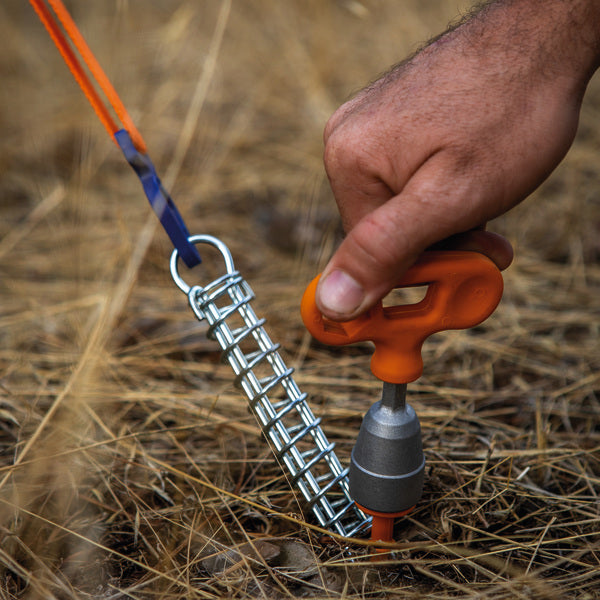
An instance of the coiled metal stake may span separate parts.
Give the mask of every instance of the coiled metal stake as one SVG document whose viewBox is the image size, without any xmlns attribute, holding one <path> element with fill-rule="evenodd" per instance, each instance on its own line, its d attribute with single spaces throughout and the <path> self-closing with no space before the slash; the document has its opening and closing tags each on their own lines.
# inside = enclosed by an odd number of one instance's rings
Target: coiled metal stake
<svg viewBox="0 0 600 600">
<path fill-rule="evenodd" d="M 189 238 L 190 243 L 211 245 L 218 249 L 224 258 L 227 273 L 205 286 L 189 286 L 179 275 L 177 249 L 172 253 L 170 264 L 171 274 L 175 283 L 188 297 L 190 305 L 197 318 L 208 323 L 208 337 L 217 341 L 223 352 L 223 358 L 231 365 L 236 377 L 236 383 L 244 390 L 252 410 L 279 460 L 285 465 L 293 483 L 299 490 L 321 526 L 346 537 L 351 537 L 368 528 L 371 520 L 355 504 L 348 492 L 348 469 L 342 467 L 334 451 L 335 444 L 328 441 L 320 426 L 320 418 L 315 418 L 306 401 L 307 395 L 301 392 L 293 378 L 293 369 L 287 367 L 278 352 L 280 346 L 272 342 L 263 327 L 265 319 L 258 319 L 250 304 L 254 297 L 253 291 L 235 268 L 230 252 L 225 244 L 212 236 L 197 235 Z"/>
</svg>

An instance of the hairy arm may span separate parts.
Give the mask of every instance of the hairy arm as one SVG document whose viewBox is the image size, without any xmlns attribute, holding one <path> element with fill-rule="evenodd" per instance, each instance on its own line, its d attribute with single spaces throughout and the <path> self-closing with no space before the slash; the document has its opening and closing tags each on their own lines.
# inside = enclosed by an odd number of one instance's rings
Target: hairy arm
<svg viewBox="0 0 600 600">
<path fill-rule="evenodd" d="M 512 250 L 504 238 L 482 231 L 486 222 L 510 209 L 532 192 L 554 169 L 567 152 L 575 135 L 583 94 L 600 58 L 600 3 L 596 0 L 498 0 L 488 3 L 340 107 L 328 121 L 325 131 L 325 166 L 347 235 L 324 271 L 317 293 L 317 302 L 324 315 L 334 319 L 352 319 L 387 294 L 425 248 L 450 238 L 455 247 L 483 251 L 503 269 L 512 261 Z"/>
</svg>

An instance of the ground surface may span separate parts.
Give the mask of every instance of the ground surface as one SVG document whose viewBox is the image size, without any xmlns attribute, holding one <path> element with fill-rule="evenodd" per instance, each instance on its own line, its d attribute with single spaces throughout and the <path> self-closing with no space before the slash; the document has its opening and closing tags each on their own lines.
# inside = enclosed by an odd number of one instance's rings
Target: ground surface
<svg viewBox="0 0 600 600">
<path fill-rule="evenodd" d="M 424 376 L 411 387 L 410 400 L 420 416 L 428 465 L 424 498 L 412 516 L 397 526 L 394 559 L 375 565 L 368 560 L 369 547 L 358 540 L 348 545 L 324 538 L 274 459 L 214 343 L 208 341 L 168 274 L 169 241 L 154 223 L 138 182 L 97 121 L 26 2 L 10 0 L 0 6 L 0 72 L 0 200 L 0 598 L 246 598 L 250 597 L 403 598 L 599 598 L 600 575 L 599 490 L 600 296 L 600 86 L 592 81 L 575 146 L 548 182 L 516 211 L 490 226 L 512 240 L 517 260 L 505 275 L 506 294 L 496 314 L 475 331 L 440 334 L 426 344 Z M 128 2 L 69 2 L 73 15 L 144 133 L 152 156 L 193 232 L 217 235 L 230 246 L 237 266 L 256 292 L 255 307 L 289 364 L 298 367 L 297 380 L 346 463 L 364 411 L 379 395 L 368 368 L 369 348 L 329 349 L 311 342 L 300 322 L 297 306 L 305 285 L 323 265 L 339 235 L 337 215 L 321 166 L 321 132 L 328 115 L 350 94 L 439 30 L 467 4 L 441 1 L 324 1 L 203 3 L 132 0 Z M 219 274 L 220 264 L 209 253 L 195 277 L 204 284 Z"/>
</svg>

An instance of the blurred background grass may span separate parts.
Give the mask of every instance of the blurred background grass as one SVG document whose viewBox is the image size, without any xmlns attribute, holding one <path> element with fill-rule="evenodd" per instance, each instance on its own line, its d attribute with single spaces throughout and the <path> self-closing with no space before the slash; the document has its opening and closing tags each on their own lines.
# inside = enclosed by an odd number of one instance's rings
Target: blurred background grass
<svg viewBox="0 0 600 600">
<path fill-rule="evenodd" d="M 411 402 L 421 416 L 428 467 L 425 497 L 413 516 L 397 526 L 396 539 L 403 544 L 390 562 L 375 566 L 364 557 L 369 549 L 358 542 L 349 547 L 321 537 L 302 524 L 313 520 L 275 462 L 214 344 L 208 341 L 168 274 L 169 241 L 156 226 L 135 176 L 104 132 L 27 2 L 5 0 L 0 7 L 0 131 L 0 338 L 0 598 L 291 597 L 598 598 L 599 366 L 600 217 L 599 136 L 600 87 L 594 78 L 585 101 L 578 137 L 566 160 L 531 199 L 489 227 L 506 235 L 515 246 L 516 261 L 505 275 L 506 294 L 495 316 L 474 331 L 444 333 L 426 343 L 424 376 L 411 387 Z M 368 348 L 330 349 L 311 343 L 301 324 L 297 305 L 306 283 L 322 266 L 340 237 L 339 219 L 322 169 L 322 129 L 328 117 L 347 97 L 441 30 L 470 4 L 440 0 L 302 1 L 211 2 L 123 0 L 99 3 L 69 2 L 68 7 L 144 135 L 152 157 L 192 232 L 213 234 L 230 246 L 236 265 L 256 291 L 255 309 L 299 372 L 297 379 L 346 462 L 365 409 L 378 398 L 378 386 L 368 370 Z M 195 276 L 204 284 L 220 273 L 218 261 L 209 252 Z M 216 34 L 219 22 L 226 24 L 221 41 Z"/>
</svg>

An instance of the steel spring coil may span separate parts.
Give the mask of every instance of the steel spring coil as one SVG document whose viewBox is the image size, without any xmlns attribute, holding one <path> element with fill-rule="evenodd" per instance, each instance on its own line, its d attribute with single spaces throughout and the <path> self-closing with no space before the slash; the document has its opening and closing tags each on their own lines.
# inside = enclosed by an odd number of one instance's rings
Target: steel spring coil
<svg viewBox="0 0 600 600">
<path fill-rule="evenodd" d="M 245 392 L 251 410 L 256 417 L 277 458 L 287 471 L 291 479 L 314 514 L 319 525 L 345 537 L 351 537 L 368 528 L 370 520 L 354 503 L 348 492 L 348 469 L 342 467 L 334 451 L 335 444 L 328 441 L 320 425 L 321 419 L 315 417 L 307 403 L 307 394 L 301 392 L 293 377 L 294 369 L 286 366 L 278 351 L 280 346 L 272 342 L 264 328 L 265 319 L 258 319 L 250 303 L 255 297 L 249 285 L 235 269 L 232 257 L 226 245 L 212 236 L 198 235 L 188 238 L 191 243 L 212 245 L 220 251 L 225 262 L 227 273 L 205 286 L 189 286 L 180 276 L 178 270 L 178 252 L 174 251 L 170 260 L 171 273 L 176 285 L 187 295 L 191 308 L 198 319 L 208 323 L 208 337 L 215 340 L 221 348 L 223 358 L 233 369 L 236 384 Z"/>
</svg>

